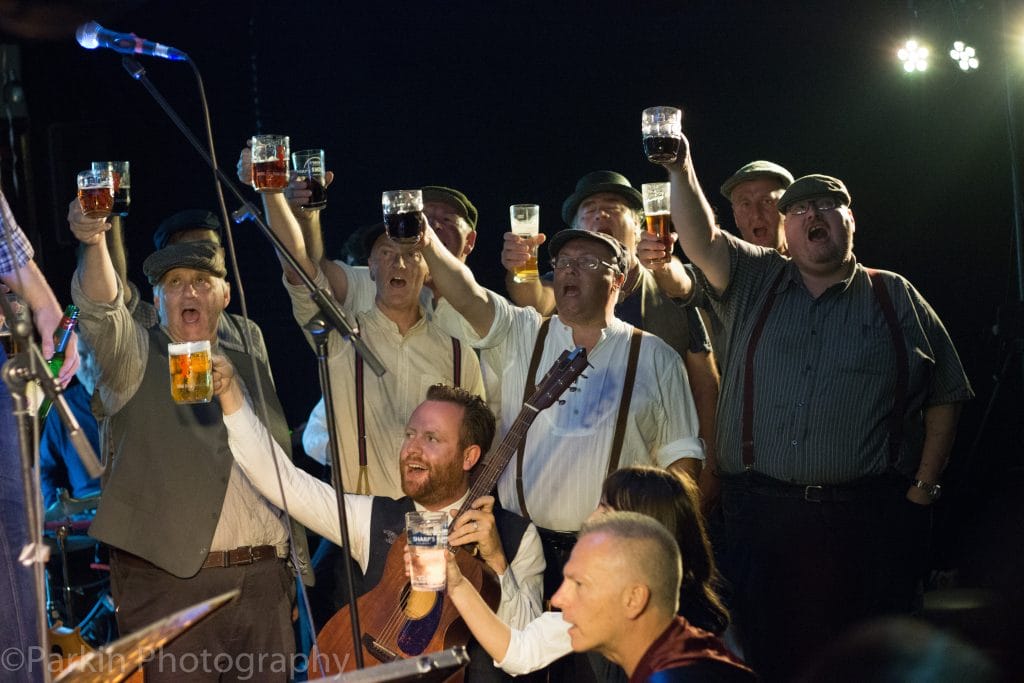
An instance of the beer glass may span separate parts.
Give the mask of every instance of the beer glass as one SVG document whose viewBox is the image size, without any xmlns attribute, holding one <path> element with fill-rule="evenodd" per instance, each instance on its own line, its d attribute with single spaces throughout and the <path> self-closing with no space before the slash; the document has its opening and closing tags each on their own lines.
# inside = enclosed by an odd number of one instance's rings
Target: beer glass
<svg viewBox="0 0 1024 683">
<path fill-rule="evenodd" d="M 252 184 L 255 190 L 262 192 L 273 192 L 282 191 L 287 187 L 288 179 L 289 137 L 280 135 L 254 135 L 251 141 L 252 165 Z"/>
<path fill-rule="evenodd" d="M 539 205 L 533 204 L 515 204 L 510 206 L 510 213 L 511 233 L 523 237 L 536 237 L 539 232 Z M 533 244 L 530 248 L 530 255 L 526 263 L 516 267 L 513 272 L 513 278 L 515 282 L 520 283 L 539 280 L 537 258 L 537 246 Z"/>
<path fill-rule="evenodd" d="M 423 207 L 422 190 L 399 190 L 382 192 L 382 207 L 386 233 L 390 239 L 398 243 L 411 245 L 419 242 L 425 229 L 425 218 L 422 213 Z"/>
<path fill-rule="evenodd" d="M 114 161 L 102 162 L 94 161 L 91 166 L 93 171 L 100 171 L 107 170 L 112 177 L 113 189 L 113 206 L 110 213 L 124 217 L 128 217 L 130 200 L 130 174 L 128 161 Z"/>
<path fill-rule="evenodd" d="M 644 149 L 649 161 L 656 163 L 668 163 L 676 161 L 681 151 L 682 131 L 681 132 L 682 114 L 680 109 L 674 107 L 660 106 L 645 109 L 642 114 L 642 129 Z"/>
<path fill-rule="evenodd" d="M 326 206 L 325 156 L 322 148 L 292 152 L 292 164 L 298 180 L 306 182 L 311 194 L 309 201 L 300 207 L 304 210 L 323 210 Z"/>
<path fill-rule="evenodd" d="M 168 344 L 168 350 L 171 396 L 177 404 L 209 403 L 213 397 L 211 347 L 209 340 Z"/>
<path fill-rule="evenodd" d="M 447 546 L 449 515 L 446 511 L 433 512 L 406 512 L 406 528 L 411 559 L 410 583 L 412 589 L 418 591 L 443 591 L 446 586 L 446 560 L 444 554 Z"/>
<path fill-rule="evenodd" d="M 84 215 L 91 218 L 104 218 L 110 215 L 113 205 L 113 181 L 110 171 L 105 169 L 98 171 L 91 170 L 79 172 L 77 176 L 78 198 Z"/>
<path fill-rule="evenodd" d="M 659 182 L 642 184 L 642 193 L 647 232 L 660 238 L 665 247 L 668 254 L 664 262 L 671 258 L 671 238 L 669 234 L 671 229 L 670 206 L 670 192 L 671 186 L 669 182 Z"/>
</svg>

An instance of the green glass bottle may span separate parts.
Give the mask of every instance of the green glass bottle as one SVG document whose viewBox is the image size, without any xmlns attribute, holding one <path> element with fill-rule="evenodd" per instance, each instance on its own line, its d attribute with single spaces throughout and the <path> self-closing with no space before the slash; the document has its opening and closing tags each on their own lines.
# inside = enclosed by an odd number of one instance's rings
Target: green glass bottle
<svg viewBox="0 0 1024 683">
<path fill-rule="evenodd" d="M 65 352 L 78 321 L 80 310 L 73 304 L 69 304 L 66 308 L 63 316 L 54 334 L 54 354 L 47 362 L 52 375 L 57 378 L 65 360 Z M 51 403 L 50 399 L 44 399 L 40 406 L 39 413 L 39 420 L 45 419 L 51 408 Z"/>
</svg>

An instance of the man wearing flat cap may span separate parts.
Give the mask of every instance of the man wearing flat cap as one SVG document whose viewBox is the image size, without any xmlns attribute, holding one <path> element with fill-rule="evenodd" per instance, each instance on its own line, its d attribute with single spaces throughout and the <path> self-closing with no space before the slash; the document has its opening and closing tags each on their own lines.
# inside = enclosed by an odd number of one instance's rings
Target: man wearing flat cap
<svg viewBox="0 0 1024 683">
<path fill-rule="evenodd" d="M 481 352 L 483 362 L 499 371 L 504 430 L 512 425 L 522 403 L 562 351 L 582 345 L 587 350 L 591 367 L 564 404 L 543 411 L 530 428 L 516 463 L 509 464 L 498 483 L 498 492 L 503 507 L 532 519 L 539 528 L 546 556 L 545 593 L 548 598 L 561 582 L 560 572 L 580 526 L 598 504 L 603 477 L 617 468 L 640 464 L 672 468 L 697 477 L 704 454 L 697 432 L 697 416 L 681 359 L 665 342 L 614 317 L 614 310 L 629 262 L 629 255 L 621 242 L 601 232 L 573 229 L 558 232 L 548 244 L 554 271 L 553 290 L 558 313 L 546 319 L 533 308 L 518 308 L 502 297 L 479 286 L 469 269 L 440 244 L 437 235 L 428 227 L 420 246 L 442 300 L 434 316 L 449 333 L 466 339 Z"/>
<path fill-rule="evenodd" d="M 736 226 L 742 238 L 753 244 L 774 249 L 785 255 L 786 251 L 783 217 L 777 209 L 777 201 L 793 181 L 793 176 L 787 169 L 771 161 L 757 160 L 744 165 L 725 181 L 720 188 L 721 194 L 730 201 Z"/>
<path fill-rule="evenodd" d="M 697 409 L 701 436 L 709 445 L 714 443 L 715 413 L 719 382 L 705 325 L 694 307 L 681 305 L 672 298 L 685 295 L 691 286 L 689 276 L 680 260 L 667 251 L 662 240 L 644 231 L 642 195 L 625 176 L 612 170 L 592 171 L 579 179 L 572 194 L 564 200 L 561 219 L 570 227 L 609 235 L 625 245 L 628 262 L 624 284 L 619 292 L 614 315 L 621 320 L 659 337 L 682 357 L 687 374 L 687 381 Z M 507 232 L 501 261 L 507 270 L 506 287 L 513 302 L 520 306 L 532 306 L 545 316 L 556 311 L 552 281 L 546 277 L 538 281 L 516 283 L 512 276 L 515 268 L 525 262 L 529 249 L 544 241 L 545 237 L 526 238 Z M 701 473 L 701 489 L 706 502 L 715 497 L 713 451 L 709 448 L 706 453 L 708 466 Z"/>
<path fill-rule="evenodd" d="M 329 289 L 345 314 L 357 321 L 363 340 L 388 370 L 380 378 L 366 368 L 349 341 L 335 331 L 328 336 L 328 354 L 345 492 L 399 498 L 403 495 L 397 458 L 404 436 L 405 421 L 418 404 L 427 387 L 440 382 L 461 387 L 477 395 L 485 394 L 478 360 L 470 347 L 442 331 L 429 317 L 422 295 L 428 272 L 420 253 L 388 239 L 383 222 L 365 230 L 362 249 L 368 254 L 368 269 L 360 269 L 341 262 L 313 259 L 302 228 L 282 191 L 261 194 L 268 222 L 308 276 L 321 288 Z M 441 209 L 452 214 L 448 234 L 461 255 L 468 254 L 475 239 L 462 230 L 476 220 L 476 209 L 462 193 L 448 188 L 425 188 L 436 203 L 438 194 L 452 201 Z M 318 312 L 299 276 L 283 259 L 284 280 L 296 322 L 303 326 Z M 328 443 L 323 409 L 319 404 L 310 419 L 308 441 L 325 450 Z M 248 149 L 241 153 L 237 171 L 244 182 L 251 174 Z M 315 348 L 315 342 L 304 328 L 308 343 Z"/>
<path fill-rule="evenodd" d="M 695 264 L 723 342 L 716 348 L 722 368 L 718 439 L 725 535 L 722 571 L 735 589 L 732 605 L 747 661 L 767 680 L 789 680 L 806 657 L 854 621 L 881 613 L 910 611 L 918 579 L 927 567 L 930 506 L 939 495 L 941 475 L 951 450 L 961 403 L 973 395 L 949 336 L 934 310 L 908 281 L 896 273 L 864 268 L 853 255 L 855 224 L 849 191 L 839 178 L 813 174 L 794 180 L 777 202 L 783 216 L 788 255 L 746 243 L 718 228 L 694 172 L 688 146 L 686 155 L 668 167 L 673 189 L 673 217 L 684 251 Z"/>
<path fill-rule="evenodd" d="M 291 614 L 294 591 L 289 562 L 288 529 L 279 512 L 259 495 L 233 460 L 217 402 L 179 406 L 169 392 L 168 343 L 209 340 L 216 351 L 229 357 L 255 395 L 257 380 L 263 385 L 270 431 L 286 453 L 291 453 L 287 425 L 265 364 L 247 354 L 218 342 L 217 329 L 230 296 L 222 250 L 210 241 L 183 242 L 158 249 L 142 265 L 153 289 L 159 324 L 148 328 L 132 318 L 124 302 L 124 288 L 115 271 L 104 236 L 111 224 L 84 216 L 78 201 L 71 201 L 68 217 L 71 228 L 84 247 L 72 284 L 72 297 L 81 310 L 79 331 L 94 352 L 98 373 L 97 390 L 108 421 L 113 449 L 106 464 L 101 501 L 89 534 L 111 546 L 111 584 L 120 632 L 132 633 L 158 618 L 234 588 L 242 588 L 240 597 L 166 647 L 167 655 L 146 666 L 146 680 L 180 680 L 181 655 L 227 657 L 240 674 L 246 658 L 261 655 L 286 663 L 294 652 Z M 294 526 L 295 553 L 304 571 L 309 567 L 303 530 Z"/>
</svg>

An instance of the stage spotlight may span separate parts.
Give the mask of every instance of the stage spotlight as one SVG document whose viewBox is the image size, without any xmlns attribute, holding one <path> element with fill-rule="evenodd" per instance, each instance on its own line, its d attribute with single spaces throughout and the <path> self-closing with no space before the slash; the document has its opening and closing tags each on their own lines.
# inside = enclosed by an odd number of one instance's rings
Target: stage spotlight
<svg viewBox="0 0 1024 683">
<path fill-rule="evenodd" d="M 958 64 L 961 70 L 965 72 L 978 69 L 979 63 L 975 49 L 971 46 L 966 45 L 963 41 L 955 41 L 949 53 L 950 57 Z"/>
<path fill-rule="evenodd" d="M 898 57 L 903 63 L 903 67 L 906 72 L 911 73 L 918 71 L 924 72 L 928 67 L 928 61 L 929 51 L 927 47 L 918 43 L 915 39 L 906 40 L 905 46 L 898 51 Z"/>
</svg>

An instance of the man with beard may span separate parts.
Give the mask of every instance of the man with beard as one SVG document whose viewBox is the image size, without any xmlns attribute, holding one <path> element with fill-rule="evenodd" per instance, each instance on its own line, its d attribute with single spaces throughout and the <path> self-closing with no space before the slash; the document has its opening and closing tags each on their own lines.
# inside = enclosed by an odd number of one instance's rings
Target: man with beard
<svg viewBox="0 0 1024 683">
<path fill-rule="evenodd" d="M 680 161 L 667 166 L 672 184 L 672 211 L 682 247 L 695 264 L 715 322 L 723 332 L 717 350 L 724 379 L 719 404 L 718 456 L 721 469 L 725 543 L 720 569 L 736 590 L 732 606 L 747 661 L 769 681 L 790 679 L 802 660 L 854 621 L 888 612 L 910 611 L 919 577 L 927 566 L 931 505 L 940 493 L 939 481 L 951 450 L 961 403 L 973 395 L 949 336 L 935 312 L 914 287 L 901 275 L 862 267 L 852 253 L 855 224 L 849 191 L 840 179 L 824 175 L 807 175 L 793 182 L 779 200 L 789 255 L 746 243 L 718 228 L 694 172 L 688 146 Z"/>
<path fill-rule="evenodd" d="M 742 238 L 749 243 L 777 250 L 783 254 L 787 254 L 783 217 L 777 208 L 778 200 L 793 181 L 793 176 L 788 170 L 770 161 L 758 160 L 744 165 L 725 181 L 720 188 L 721 194 L 730 201 L 736 226 Z"/>
<path fill-rule="evenodd" d="M 445 511 L 461 508 L 469 493 L 469 475 L 493 440 L 496 419 L 482 399 L 461 389 L 438 384 L 429 388 L 425 399 L 412 413 L 405 428 L 398 466 L 404 497 L 396 500 L 382 497 L 344 494 L 351 547 L 348 552 L 364 572 L 364 587 L 369 591 L 380 581 L 389 549 L 405 527 L 405 513 L 416 510 Z M 448 538 L 451 546 L 477 544 L 479 556 L 499 577 L 502 592 L 497 614 L 508 625 L 521 628 L 540 614 L 544 559 L 536 528 L 521 517 L 495 506 L 494 497 L 484 496 L 472 502 L 472 508 L 460 516 Z M 235 457 L 254 485 L 279 506 L 283 504 L 265 432 L 248 403 L 231 366 L 223 357 L 214 359 L 215 384 Z M 342 542 L 338 524 L 337 498 L 333 488 L 292 465 L 275 446 L 274 452 L 291 516 L 339 546 Z M 476 645 L 470 670 L 472 680 L 501 680 L 505 678 Z"/>
</svg>

